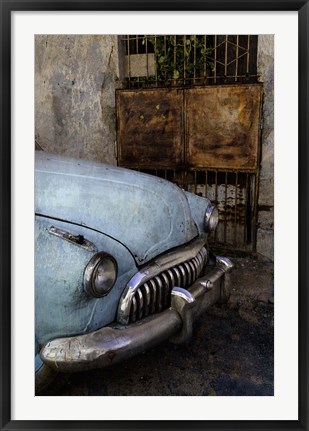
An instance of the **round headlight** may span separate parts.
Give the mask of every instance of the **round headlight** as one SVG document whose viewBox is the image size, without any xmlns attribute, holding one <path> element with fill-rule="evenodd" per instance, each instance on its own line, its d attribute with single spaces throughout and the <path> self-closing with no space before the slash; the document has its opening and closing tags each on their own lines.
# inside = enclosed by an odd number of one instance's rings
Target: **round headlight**
<svg viewBox="0 0 309 431">
<path fill-rule="evenodd" d="M 219 219 L 219 215 L 218 210 L 216 206 L 210 204 L 207 208 L 206 210 L 205 217 L 205 228 L 206 232 L 211 232 L 215 230 L 217 226 Z"/>
<path fill-rule="evenodd" d="M 92 257 L 85 269 L 84 276 L 84 289 L 89 296 L 96 297 L 103 297 L 111 290 L 115 283 L 117 276 L 117 263 L 115 259 L 110 255 L 104 252 L 100 252 Z"/>
</svg>

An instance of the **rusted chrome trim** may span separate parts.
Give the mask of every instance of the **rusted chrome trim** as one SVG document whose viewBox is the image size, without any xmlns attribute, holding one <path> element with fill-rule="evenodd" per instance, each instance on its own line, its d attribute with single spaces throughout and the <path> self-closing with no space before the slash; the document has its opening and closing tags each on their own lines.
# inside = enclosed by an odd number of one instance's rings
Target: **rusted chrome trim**
<svg viewBox="0 0 309 431">
<path fill-rule="evenodd" d="M 217 260 L 218 265 L 214 267 L 204 276 L 200 278 L 188 288 L 187 295 L 180 294 L 178 287 L 172 290 L 172 299 L 171 308 L 177 311 L 181 317 L 183 324 L 180 331 L 173 336 L 171 341 L 177 344 L 181 344 L 186 342 L 191 338 L 193 329 L 193 322 L 211 305 L 219 301 L 226 299 L 229 288 L 225 275 L 233 266 L 233 265 L 229 259 L 218 257 Z"/>
<path fill-rule="evenodd" d="M 216 256 L 216 262 L 217 266 L 221 267 L 222 268 L 226 271 L 232 268 L 233 266 L 233 264 L 228 258 L 220 256 Z"/>
<path fill-rule="evenodd" d="M 205 276 L 199 279 L 187 290 L 175 287 L 172 292 L 172 303 L 170 308 L 158 314 L 145 318 L 141 321 L 128 326 L 116 325 L 102 328 L 94 332 L 77 336 L 56 339 L 47 343 L 40 352 L 40 356 L 43 362 L 53 369 L 63 372 L 72 372 L 104 367 L 131 357 L 168 339 L 176 343 L 182 343 L 188 340 L 192 333 L 192 322 L 209 307 L 220 299 L 226 272 L 232 268 L 231 262 L 225 268 L 215 267 Z"/>
<path fill-rule="evenodd" d="M 116 282 L 118 271 L 118 266 L 117 262 L 114 257 L 109 254 L 105 252 L 101 251 L 92 256 L 86 267 L 84 271 L 84 290 L 90 297 L 94 297 L 99 298 L 106 296 L 111 290 Z M 96 288 L 94 279 L 97 268 L 104 258 L 106 258 L 110 260 L 114 266 L 114 272 L 112 280 L 112 283 L 108 289 L 103 292 L 98 292 Z"/>
<path fill-rule="evenodd" d="M 169 270 L 173 267 L 185 262 L 196 257 L 197 253 L 206 245 L 206 237 L 199 238 L 190 242 L 190 243 L 180 247 L 157 258 L 148 264 L 132 277 L 129 281 L 120 299 L 118 308 L 117 321 L 122 324 L 128 324 L 129 320 L 130 307 L 133 297 L 139 286 L 163 272 Z"/>
<path fill-rule="evenodd" d="M 182 323 L 181 318 L 177 312 L 169 309 L 157 315 L 150 317 L 144 319 L 142 324 L 138 323 L 125 327 L 120 328 L 114 327 L 106 327 L 91 333 L 73 337 L 56 339 L 47 343 L 40 353 L 43 362 L 51 368 L 63 372 L 72 372 L 104 367 L 114 364 L 152 347 L 167 339 L 181 328 Z"/>
<path fill-rule="evenodd" d="M 172 303 L 175 296 L 182 299 L 183 300 L 188 303 L 193 303 L 195 299 L 191 293 L 187 290 L 182 288 L 177 287 L 173 288 L 171 293 L 172 299 Z"/>
<path fill-rule="evenodd" d="M 98 250 L 96 246 L 90 241 L 86 239 L 85 239 L 83 235 L 75 235 L 69 232 L 55 227 L 56 226 L 51 226 L 48 230 L 49 233 L 60 238 L 65 240 L 73 244 L 92 252 L 97 252 Z"/>
<path fill-rule="evenodd" d="M 219 220 L 219 216 L 217 207 L 215 205 L 209 204 L 205 212 L 204 225 L 206 232 L 211 232 L 215 230 L 217 226 Z"/>
</svg>

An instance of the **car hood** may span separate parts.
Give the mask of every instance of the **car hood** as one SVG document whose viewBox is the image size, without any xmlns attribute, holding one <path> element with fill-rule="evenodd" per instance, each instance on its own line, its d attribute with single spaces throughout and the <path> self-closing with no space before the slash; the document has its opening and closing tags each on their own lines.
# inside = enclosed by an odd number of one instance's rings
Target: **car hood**
<svg viewBox="0 0 309 431">
<path fill-rule="evenodd" d="M 156 256 L 174 247 L 184 244 L 197 236 L 198 230 L 191 216 L 190 208 L 186 196 L 179 187 L 163 179 L 118 167 L 55 155 L 43 152 L 36 152 L 35 195 L 35 209 L 36 213 L 55 219 L 62 220 L 89 228 L 103 233 L 122 243 L 134 257 L 138 265 L 144 263 Z"/>
</svg>

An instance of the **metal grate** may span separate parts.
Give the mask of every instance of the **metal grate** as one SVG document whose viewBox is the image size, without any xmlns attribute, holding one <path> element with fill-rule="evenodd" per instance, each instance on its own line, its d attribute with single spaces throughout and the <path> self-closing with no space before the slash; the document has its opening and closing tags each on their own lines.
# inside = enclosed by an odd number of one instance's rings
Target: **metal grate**
<svg viewBox="0 0 309 431">
<path fill-rule="evenodd" d="M 253 172 L 243 172 L 236 170 L 230 170 L 230 171 L 214 169 L 188 170 L 164 169 L 136 169 L 139 171 L 160 177 L 168 180 L 176 184 L 183 189 L 200 196 L 207 197 L 218 207 L 219 213 L 219 222 L 216 231 L 209 236 L 209 242 L 217 245 L 232 246 L 238 249 L 252 251 L 256 240 L 257 202 L 258 185 L 257 178 L 257 174 Z"/>
<path fill-rule="evenodd" d="M 257 69 L 256 65 L 257 51 L 257 35 L 128 35 L 121 38 L 125 48 L 125 87 L 130 88 L 140 88 L 178 86 L 241 83 L 257 83 Z"/>
</svg>

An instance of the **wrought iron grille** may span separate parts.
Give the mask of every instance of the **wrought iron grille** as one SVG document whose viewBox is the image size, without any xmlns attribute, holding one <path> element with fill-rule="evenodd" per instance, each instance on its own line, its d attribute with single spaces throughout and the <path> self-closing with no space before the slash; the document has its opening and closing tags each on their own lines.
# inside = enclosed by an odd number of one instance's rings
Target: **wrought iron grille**
<svg viewBox="0 0 309 431">
<path fill-rule="evenodd" d="M 203 85 L 238 83 L 252 83 L 257 82 L 257 70 L 256 66 L 257 48 L 257 35 L 128 35 L 121 38 L 126 52 L 125 71 L 125 87 L 130 88 L 140 88 L 170 86 Z"/>
</svg>

